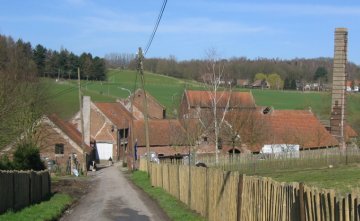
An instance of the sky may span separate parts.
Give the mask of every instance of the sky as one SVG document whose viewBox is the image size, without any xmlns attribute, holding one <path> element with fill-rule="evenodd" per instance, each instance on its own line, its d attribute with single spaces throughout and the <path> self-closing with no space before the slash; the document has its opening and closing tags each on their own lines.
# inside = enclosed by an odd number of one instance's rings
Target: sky
<svg viewBox="0 0 360 221">
<path fill-rule="evenodd" d="M 349 49 L 348 60 L 360 65 L 360 0 L 261 0 L 168 0 L 168 2 L 156 35 L 146 57 L 164 57 L 175 56 L 178 60 L 201 59 L 206 57 L 206 50 L 215 49 L 221 58 L 242 57 L 247 57 L 252 59 L 260 57 L 285 59 L 300 58 L 333 57 L 334 31 L 336 27 L 346 27 L 349 31 Z M 59 50 L 65 48 L 77 54 L 88 52 L 101 57 L 108 53 L 136 53 L 138 47 L 145 47 L 148 41 L 161 7 L 164 0 L 28 0 L 0 0 L 0 34 L 9 35 L 16 39 L 20 38 L 26 41 L 30 41 L 32 45 L 41 44 L 49 49 Z"/>
</svg>

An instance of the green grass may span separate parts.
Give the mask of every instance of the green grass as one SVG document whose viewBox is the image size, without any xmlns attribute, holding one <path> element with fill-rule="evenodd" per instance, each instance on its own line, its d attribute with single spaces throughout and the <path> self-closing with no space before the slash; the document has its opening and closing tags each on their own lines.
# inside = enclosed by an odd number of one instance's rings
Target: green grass
<svg viewBox="0 0 360 221">
<path fill-rule="evenodd" d="M 287 91 L 263 90 L 252 90 L 253 95 L 258 106 L 272 106 L 276 109 L 284 109 L 307 110 L 311 108 L 314 113 L 321 119 L 329 119 L 330 111 L 331 96 L 330 92 L 309 92 Z M 201 83 L 193 81 L 176 78 L 145 72 L 145 89 L 163 105 L 167 108 L 167 112 L 168 116 L 172 116 L 173 110 L 177 108 L 182 95 L 185 88 L 194 89 L 204 89 Z M 102 102 L 113 102 L 117 98 L 125 98 L 130 94 L 125 90 L 120 89 L 120 87 L 133 91 L 135 87 L 136 72 L 129 70 L 124 70 L 110 69 L 107 73 L 108 81 L 100 82 L 97 81 L 93 82 L 82 81 L 82 85 L 88 85 L 83 87 L 83 90 L 86 95 L 90 95 L 93 101 Z M 49 111 L 58 113 L 63 119 L 68 119 L 74 115 L 79 109 L 78 100 L 77 81 L 67 81 L 59 83 L 52 79 L 44 79 L 49 89 L 49 95 L 55 96 L 50 101 L 51 105 Z M 351 125 L 360 132 L 360 93 L 348 95 L 347 110 L 347 117 Z M 57 96 L 56 94 L 60 91 L 73 88 L 70 92 Z M 138 75 L 136 86 L 140 88 L 140 76 Z M 235 89 L 239 91 L 244 89 Z"/>
<path fill-rule="evenodd" d="M 253 95 L 258 106 L 271 106 L 277 109 L 307 110 L 310 108 L 315 113 L 319 116 L 325 119 L 329 117 L 330 111 L 331 101 L 331 97 L 330 93 L 326 92 L 309 92 L 287 91 L 263 90 L 252 90 Z"/>
<path fill-rule="evenodd" d="M 133 92 L 135 87 L 140 88 L 140 78 L 139 74 L 135 86 L 136 73 L 135 71 L 127 70 L 109 70 L 107 74 L 109 80 L 104 82 L 96 81 L 90 82 L 82 81 L 83 89 L 84 94 L 91 96 L 92 101 L 99 102 L 113 102 L 118 98 L 124 98 L 130 95 L 126 90 L 119 89 L 121 88 L 126 88 Z M 174 108 L 178 106 L 181 96 L 185 87 L 190 88 L 201 88 L 200 84 L 194 81 L 184 80 L 166 76 L 145 72 L 145 89 L 163 105 L 167 108 L 169 115 L 173 112 Z M 55 79 L 43 79 L 51 99 L 49 99 L 50 105 L 49 111 L 57 113 L 61 117 L 65 119 L 71 118 L 79 109 L 78 98 L 77 81 L 71 80 L 56 82 Z M 69 90 L 65 93 L 58 95 L 62 90 Z"/>
<path fill-rule="evenodd" d="M 79 109 L 79 99 L 78 90 L 74 81 L 66 81 L 59 83 L 54 81 L 56 79 L 43 79 L 44 83 L 45 82 L 47 94 L 49 105 L 49 112 L 58 114 L 62 119 L 68 119 L 72 117 Z M 100 92 L 88 91 L 84 90 L 85 95 L 91 96 L 92 100 L 96 101 L 111 102 L 115 101 L 115 98 L 101 94 Z"/>
<path fill-rule="evenodd" d="M 38 204 L 33 205 L 23 209 L 17 212 L 8 212 L 0 216 L 0 221 L 22 221 L 26 220 L 37 221 L 43 221 L 56 220 L 60 217 L 62 213 L 71 203 L 73 199 L 69 195 L 61 194 L 55 194 L 49 201 L 45 201 Z"/>
<path fill-rule="evenodd" d="M 154 199 L 155 199 L 167 214 L 171 220 L 176 221 L 201 221 L 206 220 L 200 216 L 201 215 L 196 214 L 188 209 L 187 209 L 186 205 L 179 201 L 174 197 L 169 194 L 162 189 L 161 188 L 153 187 L 151 185 L 146 172 L 137 171 L 131 174 L 131 178 L 134 183 L 141 188 Z"/>
<path fill-rule="evenodd" d="M 303 182 L 308 185 L 328 189 L 334 189 L 341 193 L 351 192 L 353 189 L 359 192 L 360 184 L 360 169 L 359 165 L 353 165 L 345 166 L 346 165 L 338 167 L 321 169 L 315 169 L 300 171 L 293 171 L 281 172 L 269 173 L 263 176 L 271 177 L 276 180 L 282 182 Z"/>
</svg>

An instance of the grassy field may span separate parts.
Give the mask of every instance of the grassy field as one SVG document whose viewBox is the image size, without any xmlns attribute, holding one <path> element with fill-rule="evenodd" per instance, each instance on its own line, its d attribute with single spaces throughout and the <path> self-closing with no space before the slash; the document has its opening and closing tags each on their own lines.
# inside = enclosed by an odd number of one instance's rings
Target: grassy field
<svg viewBox="0 0 360 221">
<path fill-rule="evenodd" d="M 136 72 L 127 70 L 110 70 L 107 74 L 108 78 L 108 81 L 100 82 L 95 81 L 93 82 L 82 81 L 83 93 L 90 96 L 93 101 L 102 102 L 112 102 L 119 98 L 124 98 L 129 96 L 129 92 L 120 88 L 128 89 L 133 92 L 135 88 L 140 88 L 140 75 L 138 77 L 135 85 Z M 201 88 L 200 84 L 193 81 L 184 80 L 166 76 L 149 73 L 145 73 L 145 88 L 150 94 L 156 98 L 169 110 L 173 110 L 178 104 L 185 87 L 190 88 Z M 65 119 L 71 118 L 79 109 L 78 98 L 77 81 L 72 80 L 68 81 L 62 81 L 56 82 L 55 79 L 44 79 L 49 96 L 50 107 L 49 110 L 56 113 Z"/>
<path fill-rule="evenodd" d="M 290 171 L 271 173 L 265 174 L 262 176 L 271 177 L 277 181 L 286 182 L 303 182 L 308 185 L 314 186 L 327 189 L 335 189 L 341 193 L 351 192 L 353 190 L 360 192 L 360 166 L 355 164 L 348 166 L 344 165 L 339 167 L 318 169 L 305 170 L 301 171 Z"/>
<path fill-rule="evenodd" d="M 40 204 L 36 204 L 23 209 L 17 212 L 8 212 L 0 216 L 0 221 L 22 221 L 27 220 L 36 221 L 40 221 L 57 220 L 65 209 L 72 203 L 72 199 L 69 195 L 63 194 L 55 194 L 50 200 L 41 202 Z"/>
<path fill-rule="evenodd" d="M 306 110 L 311 109 L 320 119 L 329 119 L 331 96 L 330 92 L 308 92 L 286 91 L 260 90 L 251 90 L 258 106 L 271 106 L 277 109 L 287 109 Z M 130 93 L 120 88 L 125 88 L 131 91 L 140 87 L 140 79 L 139 75 L 135 85 L 136 72 L 128 70 L 109 70 L 107 74 L 109 81 L 99 82 L 92 82 L 82 81 L 83 89 L 84 93 L 91 96 L 93 101 L 115 101 L 116 98 L 126 98 Z M 145 73 L 145 89 L 163 104 L 167 109 L 168 115 L 171 115 L 174 109 L 178 104 L 185 88 L 194 89 L 204 89 L 203 85 L 197 82 L 150 73 Z M 78 96 L 76 87 L 77 81 L 65 81 L 57 82 L 53 79 L 46 79 L 45 81 L 48 87 L 51 106 L 49 110 L 58 113 L 62 118 L 69 119 L 78 109 Z M 360 131 L 360 94 L 350 94 L 348 97 L 347 117 L 354 128 Z M 57 94 L 65 89 L 69 92 L 58 95 Z M 239 91 L 244 89 L 235 89 Z"/>
<path fill-rule="evenodd" d="M 137 171 L 133 173 L 132 172 L 131 177 L 132 181 L 143 190 L 159 203 L 160 207 L 164 210 L 171 220 L 176 221 L 204 221 L 205 219 L 189 210 L 186 205 L 179 201 L 174 197 L 169 194 L 161 188 L 151 186 L 147 173 L 141 171 Z"/>
</svg>

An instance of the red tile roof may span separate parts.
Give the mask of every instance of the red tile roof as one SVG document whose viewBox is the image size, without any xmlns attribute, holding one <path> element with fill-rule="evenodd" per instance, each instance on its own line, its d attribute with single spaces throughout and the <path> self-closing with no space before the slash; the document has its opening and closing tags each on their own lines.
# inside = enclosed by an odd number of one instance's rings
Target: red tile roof
<svg viewBox="0 0 360 221">
<path fill-rule="evenodd" d="M 229 99 L 229 107 L 231 108 L 248 107 L 256 107 L 255 102 L 251 92 L 236 92 L 218 91 L 216 95 L 218 102 L 217 107 L 225 107 Z M 198 106 L 206 108 L 212 107 L 212 98 L 216 96 L 215 95 L 214 92 L 208 91 L 200 91 L 186 90 L 185 95 L 187 99 L 190 106 L 191 107 L 196 107 Z"/>
<path fill-rule="evenodd" d="M 350 125 L 346 124 L 345 127 L 345 132 L 346 140 L 350 139 L 348 138 L 353 138 L 358 137 L 358 134 Z"/>
<path fill-rule="evenodd" d="M 64 121 L 57 116 L 56 114 L 54 114 L 47 116 L 49 120 L 50 120 L 61 130 L 72 140 L 78 145 L 81 147 L 82 145 L 82 136 L 80 132 L 75 128 L 75 126 L 69 123 Z M 92 148 L 85 144 L 85 151 L 88 153 L 92 151 Z"/>
<path fill-rule="evenodd" d="M 94 103 L 97 108 L 113 123 L 119 128 L 127 128 L 129 124 L 129 121 L 133 119 L 133 117 L 131 113 L 121 104 L 116 102 L 110 103 L 103 103 L 97 102 L 99 103 Z"/>
<path fill-rule="evenodd" d="M 270 114 L 263 115 L 266 123 L 268 124 L 268 135 L 269 135 L 266 139 L 266 144 L 299 144 L 303 149 L 312 148 L 324 147 L 329 146 L 337 146 L 338 142 L 325 128 L 315 116 L 312 112 L 308 111 L 298 110 L 273 110 Z"/>
<path fill-rule="evenodd" d="M 172 146 L 183 145 L 185 139 L 185 135 L 184 130 L 178 120 L 169 119 L 163 120 L 148 120 L 149 130 L 149 136 L 150 146 Z M 137 139 L 138 146 L 146 146 L 145 137 L 145 125 L 144 120 L 135 120 L 134 123 L 134 141 Z"/>
</svg>

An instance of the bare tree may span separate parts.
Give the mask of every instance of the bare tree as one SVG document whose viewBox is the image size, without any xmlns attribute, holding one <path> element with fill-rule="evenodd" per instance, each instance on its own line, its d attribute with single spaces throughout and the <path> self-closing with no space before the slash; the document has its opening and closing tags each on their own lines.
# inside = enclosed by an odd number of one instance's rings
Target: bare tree
<svg viewBox="0 0 360 221">
<path fill-rule="evenodd" d="M 220 60 L 215 49 L 211 49 L 207 51 L 207 62 L 205 72 L 203 76 L 203 81 L 204 79 L 206 89 L 209 91 L 208 94 L 210 98 L 210 109 L 212 113 L 213 128 L 215 147 L 216 164 L 219 160 L 218 154 L 219 150 L 219 138 L 221 129 L 223 126 L 227 112 L 229 111 L 229 106 L 231 95 L 231 84 L 227 85 L 227 80 L 225 74 L 225 64 L 224 60 Z"/>
</svg>

